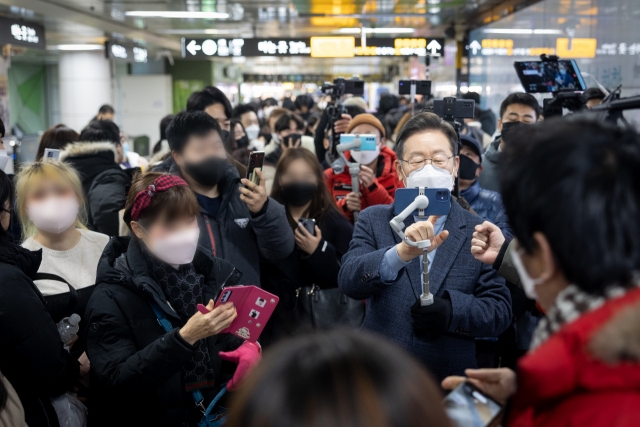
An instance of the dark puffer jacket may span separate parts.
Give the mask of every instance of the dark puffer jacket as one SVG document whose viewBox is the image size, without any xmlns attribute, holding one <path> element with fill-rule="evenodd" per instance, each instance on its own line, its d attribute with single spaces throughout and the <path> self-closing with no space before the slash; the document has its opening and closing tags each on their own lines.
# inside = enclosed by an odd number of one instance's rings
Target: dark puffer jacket
<svg viewBox="0 0 640 427">
<path fill-rule="evenodd" d="M 199 244 L 208 250 L 214 252 L 215 256 L 227 260 L 243 274 L 240 284 L 260 286 L 260 260 L 277 261 L 284 259 L 294 251 L 294 235 L 288 223 L 284 207 L 269 197 L 262 211 L 258 215 L 254 215 L 240 198 L 239 188 L 242 184 L 235 168 L 228 168 L 218 186 L 222 199 L 220 208 L 216 216 L 212 216 L 201 206 L 201 213 L 198 217 L 200 232 Z M 181 171 L 171 157 L 155 170 L 179 175 Z"/>
<path fill-rule="evenodd" d="M 168 304 L 161 288 L 148 269 L 139 241 L 115 237 L 106 247 L 98 267 L 97 287 L 90 299 L 85 316 L 88 320 L 87 335 L 87 353 L 91 361 L 91 380 L 92 404 L 89 419 L 89 426 L 196 426 L 202 416 L 195 406 L 191 393 L 186 392 L 181 368 L 192 356 L 196 348 L 182 339 L 178 332 L 183 323 Z M 193 262 L 196 272 L 205 276 L 203 300 L 214 299 L 223 285 L 234 285 L 237 281 L 237 271 L 227 262 L 218 258 L 213 258 L 203 251 L 198 251 Z M 233 372 L 234 367 L 221 361 L 217 352 L 236 349 L 242 341 L 228 333 L 207 338 L 210 355 L 218 384 L 223 385 Z M 161 327 L 151 306 L 154 301 L 176 329 L 168 333 Z M 205 402 L 209 402 L 216 390 L 203 390 Z"/>
<path fill-rule="evenodd" d="M 70 164 L 79 172 L 87 205 L 89 227 L 93 230 L 111 236 L 118 236 L 119 226 L 119 211 L 124 209 L 128 187 L 132 184 L 132 177 L 141 169 L 133 168 L 124 170 L 115 162 L 116 154 L 116 145 L 109 142 L 77 142 L 67 145 L 61 154 L 60 159 Z"/>
<path fill-rule="evenodd" d="M 500 194 L 494 191 L 488 190 L 481 188 L 477 180 L 472 186 L 460 192 L 460 196 L 465 199 L 476 214 L 482 218 L 498 226 L 507 239 L 511 240 L 513 233 L 509 224 L 502 199 Z"/>
<path fill-rule="evenodd" d="M 32 252 L 0 237 L 0 342 L 0 369 L 16 390 L 24 408 L 26 421 L 30 427 L 51 426 L 59 426 L 56 414 L 50 403 L 50 398 L 60 395 L 71 389 L 79 373 L 79 364 L 64 348 L 55 324 L 48 312 L 41 294 L 32 280 L 40 265 L 42 255 L 41 251 Z"/>
</svg>

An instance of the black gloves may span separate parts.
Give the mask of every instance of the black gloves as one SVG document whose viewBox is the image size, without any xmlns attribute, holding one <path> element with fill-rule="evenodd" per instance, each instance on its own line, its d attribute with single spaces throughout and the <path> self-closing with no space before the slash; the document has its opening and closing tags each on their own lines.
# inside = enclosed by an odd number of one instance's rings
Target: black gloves
<svg viewBox="0 0 640 427">
<path fill-rule="evenodd" d="M 451 301 L 447 298 L 434 297 L 434 303 L 427 306 L 421 306 L 419 298 L 411 309 L 411 313 L 413 320 L 413 328 L 416 333 L 430 332 L 443 333 L 447 331 L 453 317 Z"/>
</svg>

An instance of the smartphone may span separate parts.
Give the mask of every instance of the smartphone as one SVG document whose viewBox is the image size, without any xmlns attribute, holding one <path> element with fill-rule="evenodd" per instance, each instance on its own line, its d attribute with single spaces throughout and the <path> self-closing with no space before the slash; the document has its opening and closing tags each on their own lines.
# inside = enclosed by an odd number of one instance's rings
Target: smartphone
<svg viewBox="0 0 640 427">
<path fill-rule="evenodd" d="M 283 138 L 283 143 L 285 147 L 290 148 L 295 148 L 295 147 L 300 145 L 302 135 L 298 134 L 292 134 L 288 136 Z"/>
<path fill-rule="evenodd" d="M 301 217 L 298 222 L 298 223 L 306 229 L 311 235 L 315 236 L 315 229 L 316 223 L 315 219 L 313 219 Z"/>
<path fill-rule="evenodd" d="M 45 160 L 59 160 L 60 154 L 61 151 L 59 149 L 55 149 L 45 148 L 43 156 L 44 161 Z"/>
<path fill-rule="evenodd" d="M 360 138 L 362 146 L 356 151 L 372 151 L 376 150 L 377 144 L 377 136 L 372 134 L 340 134 L 340 144 L 346 144 L 354 142 L 356 138 Z"/>
<path fill-rule="evenodd" d="M 441 118 L 454 118 L 456 119 L 473 118 L 475 111 L 475 100 L 457 99 L 450 97 L 442 100 L 434 100 L 433 105 L 433 112 Z"/>
<path fill-rule="evenodd" d="M 532 61 L 514 62 L 514 67 L 522 85 L 526 92 L 531 93 L 552 93 L 557 92 L 561 89 L 571 89 L 575 91 L 582 91 L 586 90 L 586 85 L 575 60 L 560 60 L 556 61 Z"/>
<path fill-rule="evenodd" d="M 246 178 L 258 186 L 260 179 L 255 172 L 257 170 L 261 171 L 263 166 L 265 154 L 263 151 L 256 151 L 251 153 L 249 157 L 249 161 Z"/>
<path fill-rule="evenodd" d="M 444 398 L 445 411 L 457 427 L 476 426 L 489 427 L 501 413 L 503 409 L 502 405 L 486 394 L 469 382 L 463 382 Z"/>
<path fill-rule="evenodd" d="M 448 189 L 426 188 L 422 189 L 416 188 L 401 188 L 396 190 L 394 204 L 394 215 L 398 215 L 415 200 L 416 197 L 422 193 L 429 199 L 429 206 L 422 212 L 415 210 L 413 214 L 415 216 L 448 215 L 451 207 L 450 192 Z"/>
<path fill-rule="evenodd" d="M 231 333 L 241 338 L 252 342 L 256 342 L 276 307 L 279 301 L 279 297 L 267 292 L 262 289 L 255 286 L 234 286 L 223 290 L 216 303 L 216 307 L 227 302 L 233 302 L 237 312 L 237 316 L 233 321 L 230 326 L 220 333 Z"/>
<path fill-rule="evenodd" d="M 431 81 L 427 80 L 399 80 L 399 95 L 411 95 L 411 85 L 415 83 L 415 95 L 424 95 L 431 96 Z"/>
</svg>

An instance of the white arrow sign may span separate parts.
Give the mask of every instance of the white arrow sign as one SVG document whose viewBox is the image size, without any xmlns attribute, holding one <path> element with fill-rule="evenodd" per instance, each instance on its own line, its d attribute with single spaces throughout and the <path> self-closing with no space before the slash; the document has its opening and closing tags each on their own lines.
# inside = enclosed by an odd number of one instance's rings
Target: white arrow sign
<svg viewBox="0 0 640 427">
<path fill-rule="evenodd" d="M 427 49 L 431 51 L 431 55 L 436 55 L 441 48 L 442 48 L 441 44 L 436 41 L 437 40 L 433 40 L 427 45 Z"/>
<path fill-rule="evenodd" d="M 195 56 L 197 51 L 201 50 L 201 46 L 197 44 L 195 40 L 191 40 L 191 42 L 186 46 L 186 50 L 190 53 Z"/>
<path fill-rule="evenodd" d="M 471 49 L 473 54 L 475 55 L 482 47 L 480 43 L 476 40 L 475 40 L 469 45 L 469 49 Z"/>
</svg>

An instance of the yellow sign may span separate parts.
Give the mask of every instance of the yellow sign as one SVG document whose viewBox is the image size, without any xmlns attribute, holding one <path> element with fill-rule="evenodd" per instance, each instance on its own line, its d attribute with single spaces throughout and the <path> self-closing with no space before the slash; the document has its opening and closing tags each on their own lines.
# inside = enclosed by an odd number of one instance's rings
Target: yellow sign
<svg viewBox="0 0 640 427">
<path fill-rule="evenodd" d="M 489 49 L 491 53 L 496 54 L 507 56 L 511 56 L 513 53 L 514 39 L 482 39 L 482 49 Z"/>
<path fill-rule="evenodd" d="M 593 38 L 573 38 L 570 46 L 568 38 L 558 38 L 556 41 L 556 53 L 561 59 L 578 58 L 594 58 L 596 55 L 597 39 Z"/>
<path fill-rule="evenodd" d="M 310 52 L 311 57 L 320 58 L 347 58 L 354 57 L 355 45 L 355 37 L 311 37 L 311 54 Z"/>
</svg>

